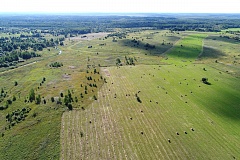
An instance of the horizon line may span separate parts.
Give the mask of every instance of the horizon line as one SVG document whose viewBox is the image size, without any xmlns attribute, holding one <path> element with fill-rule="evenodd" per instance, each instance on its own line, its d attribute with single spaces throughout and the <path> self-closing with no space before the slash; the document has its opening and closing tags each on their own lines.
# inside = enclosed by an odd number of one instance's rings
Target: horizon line
<svg viewBox="0 0 240 160">
<path fill-rule="evenodd" d="M 240 11 L 239 13 L 237 12 L 230 12 L 232 13 L 228 12 L 227 13 L 225 12 L 30 12 L 32 11 L 28 12 L 29 11 L 25 12 L 2 12 L 0 11 L 1 14 L 240 14 Z"/>
</svg>

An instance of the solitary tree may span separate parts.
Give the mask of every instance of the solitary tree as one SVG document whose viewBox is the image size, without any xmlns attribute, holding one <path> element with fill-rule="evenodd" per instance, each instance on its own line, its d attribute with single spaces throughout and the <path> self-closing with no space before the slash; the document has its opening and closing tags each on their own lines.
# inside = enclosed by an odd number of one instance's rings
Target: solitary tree
<svg viewBox="0 0 240 160">
<path fill-rule="evenodd" d="M 54 98 L 55 97 L 51 97 L 51 101 L 54 102 L 55 101 Z"/>
<path fill-rule="evenodd" d="M 121 61 L 118 57 L 116 60 L 116 65 L 122 64 L 121 63 Z"/>
<path fill-rule="evenodd" d="M 31 89 L 29 93 L 29 101 L 31 102 L 35 100 L 35 94 L 34 89 Z"/>
</svg>

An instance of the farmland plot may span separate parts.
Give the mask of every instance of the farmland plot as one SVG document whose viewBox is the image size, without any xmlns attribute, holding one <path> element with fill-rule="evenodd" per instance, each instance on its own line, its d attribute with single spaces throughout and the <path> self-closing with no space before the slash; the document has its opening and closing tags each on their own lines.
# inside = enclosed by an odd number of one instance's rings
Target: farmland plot
<svg viewBox="0 0 240 160">
<path fill-rule="evenodd" d="M 178 66 L 168 65 L 163 66 L 153 65 L 140 65 L 131 67 L 129 66 L 119 68 L 113 67 L 103 68 L 102 71 L 106 78 L 107 82 L 98 93 L 97 100 L 88 107 L 64 113 L 62 117 L 61 144 L 62 148 L 61 155 L 61 159 L 236 159 L 240 158 L 240 143 L 239 107 L 240 87 L 238 81 L 227 74 L 221 74 L 216 70 L 212 69 L 207 72 L 202 70 L 202 65 L 189 64 L 185 66 L 177 65 Z M 211 77 L 212 85 L 206 85 L 201 82 L 201 78 L 205 76 Z"/>
</svg>

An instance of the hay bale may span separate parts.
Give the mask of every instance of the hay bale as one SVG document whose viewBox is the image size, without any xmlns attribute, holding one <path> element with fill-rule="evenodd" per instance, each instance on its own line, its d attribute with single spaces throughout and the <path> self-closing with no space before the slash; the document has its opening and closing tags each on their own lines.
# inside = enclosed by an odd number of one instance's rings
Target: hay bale
<svg viewBox="0 0 240 160">
<path fill-rule="evenodd" d="M 185 134 L 188 134 L 186 133 L 188 132 L 184 131 Z"/>
<path fill-rule="evenodd" d="M 177 135 L 180 135 L 178 134 L 180 133 L 176 132 Z"/>
</svg>

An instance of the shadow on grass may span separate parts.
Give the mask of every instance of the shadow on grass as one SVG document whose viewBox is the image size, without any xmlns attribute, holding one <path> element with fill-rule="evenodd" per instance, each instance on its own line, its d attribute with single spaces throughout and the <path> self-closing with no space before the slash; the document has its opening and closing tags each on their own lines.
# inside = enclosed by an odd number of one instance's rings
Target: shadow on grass
<svg viewBox="0 0 240 160">
<path fill-rule="evenodd" d="M 198 57 L 201 58 L 218 58 L 224 56 L 226 56 L 226 54 L 219 50 L 215 48 L 209 46 L 205 46 L 204 45 L 203 50 L 202 54 Z"/>
<path fill-rule="evenodd" d="M 214 105 L 210 107 L 212 111 L 213 112 L 217 114 L 222 115 L 228 118 L 235 120 L 240 120 L 240 100 L 238 96 L 237 98 L 237 95 L 226 94 L 223 99 L 212 99 L 213 101 L 218 102 L 219 105 Z"/>
<path fill-rule="evenodd" d="M 210 36 L 205 39 L 207 40 L 222 41 L 223 42 L 235 44 L 240 44 L 240 40 L 236 40 L 231 38 L 224 37 L 214 36 Z"/>
<path fill-rule="evenodd" d="M 161 41 L 157 45 L 149 42 L 145 42 L 140 39 L 138 40 L 139 39 L 133 40 L 125 39 L 118 42 L 123 46 L 131 48 L 139 49 L 140 50 L 144 50 L 146 54 L 147 53 L 150 53 L 150 55 L 160 55 L 167 51 L 168 50 L 173 47 L 173 44 L 166 43 L 165 42 L 163 46 Z"/>
</svg>

